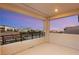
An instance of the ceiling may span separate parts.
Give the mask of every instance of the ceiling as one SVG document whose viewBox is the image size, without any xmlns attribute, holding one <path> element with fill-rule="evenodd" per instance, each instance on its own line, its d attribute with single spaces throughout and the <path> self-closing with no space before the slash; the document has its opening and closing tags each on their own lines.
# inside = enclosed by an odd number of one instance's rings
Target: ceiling
<svg viewBox="0 0 79 59">
<path fill-rule="evenodd" d="M 75 11 L 77 14 L 79 14 L 79 4 L 78 3 L 24 3 L 24 4 L 22 3 L 17 4 L 16 2 L 15 4 L 11 4 L 19 7 L 23 9 L 31 11 L 31 14 L 32 12 L 35 13 L 43 17 L 53 17 L 53 16 L 57 16 L 60 15 L 64 17 L 63 15 L 66 15 L 67 16 L 68 15 L 69 16 L 69 15 L 73 15 Z M 58 12 L 56 12 L 53 10 L 58 9 Z M 69 15 L 65 13 L 71 13 L 71 14 L 69 14 Z M 62 14 L 62 15 L 61 14 Z"/>
<path fill-rule="evenodd" d="M 71 10 L 79 8 L 79 4 L 56 4 L 50 3 L 52 4 L 27 4 L 30 6 L 33 8 L 34 8 L 50 16 L 53 15 L 51 16 L 61 13 L 71 11 Z M 55 13 L 54 10 L 55 9 L 57 8 L 59 11 L 60 12 Z"/>
</svg>

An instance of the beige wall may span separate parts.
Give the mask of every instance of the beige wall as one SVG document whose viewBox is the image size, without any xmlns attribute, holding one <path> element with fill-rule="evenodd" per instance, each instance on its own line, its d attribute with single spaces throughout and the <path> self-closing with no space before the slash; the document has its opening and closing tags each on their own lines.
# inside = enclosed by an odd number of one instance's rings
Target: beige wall
<svg viewBox="0 0 79 59">
<path fill-rule="evenodd" d="M 45 18 L 47 19 L 44 21 L 44 26 L 45 38 L 44 38 L 47 42 L 49 38 L 49 36 L 50 24 L 49 18 Z"/>
<path fill-rule="evenodd" d="M 0 47 L 0 56 L 1 54 L 1 45 Z"/>
<path fill-rule="evenodd" d="M 39 38 L 30 40 L 22 41 L 23 42 L 18 42 L 10 44 L 4 45 L 2 47 L 3 51 L 2 54 L 6 54 L 10 55 L 11 54 L 15 54 L 19 52 L 24 51 L 24 50 L 34 46 L 45 42 L 44 38 L 42 37 L 43 38 Z"/>
<path fill-rule="evenodd" d="M 73 34 L 63 34 L 55 33 L 51 33 L 50 36 L 49 42 L 51 43 L 55 43 L 61 45 L 62 45 L 73 48 L 78 49 L 79 49 L 79 35 Z"/>
</svg>

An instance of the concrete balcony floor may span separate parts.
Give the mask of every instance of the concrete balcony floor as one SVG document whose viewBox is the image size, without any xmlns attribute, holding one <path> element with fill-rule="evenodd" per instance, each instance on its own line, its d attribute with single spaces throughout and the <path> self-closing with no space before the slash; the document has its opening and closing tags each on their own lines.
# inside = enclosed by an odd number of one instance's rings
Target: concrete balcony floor
<svg viewBox="0 0 79 59">
<path fill-rule="evenodd" d="M 41 44 L 39 45 L 26 50 L 16 54 L 17 55 L 78 55 L 79 54 L 79 50 L 78 50 L 68 47 L 56 44 L 48 43 L 43 43 L 45 44 Z"/>
</svg>

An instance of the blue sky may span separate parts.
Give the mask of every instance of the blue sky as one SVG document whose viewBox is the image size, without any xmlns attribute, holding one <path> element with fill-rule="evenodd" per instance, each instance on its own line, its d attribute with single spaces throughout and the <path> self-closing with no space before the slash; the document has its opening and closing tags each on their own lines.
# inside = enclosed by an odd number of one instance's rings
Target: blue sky
<svg viewBox="0 0 79 59">
<path fill-rule="evenodd" d="M 43 30 L 43 21 L 39 19 L 26 15 L 21 14 L 19 13 L 13 12 L 8 10 L 0 9 L 0 25 L 5 25 L 17 28 L 25 28 L 29 27 L 33 29 L 38 29 Z"/>
</svg>

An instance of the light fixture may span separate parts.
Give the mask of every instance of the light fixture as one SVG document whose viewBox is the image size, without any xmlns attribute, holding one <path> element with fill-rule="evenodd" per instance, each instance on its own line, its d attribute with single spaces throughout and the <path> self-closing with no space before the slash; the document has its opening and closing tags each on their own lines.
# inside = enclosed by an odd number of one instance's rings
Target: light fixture
<svg viewBox="0 0 79 59">
<path fill-rule="evenodd" d="M 58 12 L 58 9 L 53 10 L 56 12 Z"/>
</svg>

